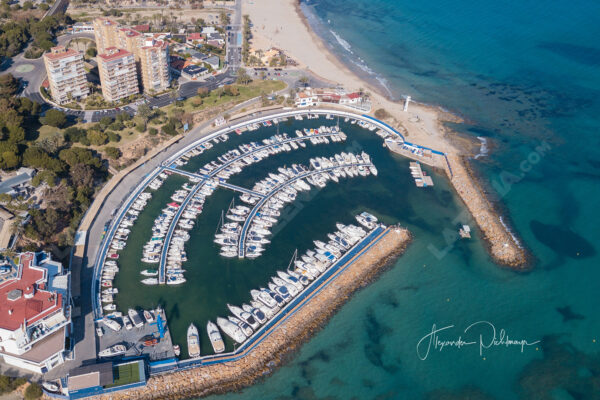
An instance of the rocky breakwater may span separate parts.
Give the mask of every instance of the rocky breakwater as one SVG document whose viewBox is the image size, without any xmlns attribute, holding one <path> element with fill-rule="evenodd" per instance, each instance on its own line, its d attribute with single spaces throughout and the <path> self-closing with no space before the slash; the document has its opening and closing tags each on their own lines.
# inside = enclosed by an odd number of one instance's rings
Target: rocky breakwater
<svg viewBox="0 0 600 400">
<path fill-rule="evenodd" d="M 527 253 L 518 240 L 503 221 L 500 212 L 493 206 L 476 178 L 464 160 L 459 155 L 448 154 L 447 156 L 452 169 L 452 175 L 446 170 L 454 187 L 464 202 L 482 232 L 492 258 L 498 263 L 519 270 L 528 269 L 528 257 Z"/>
<path fill-rule="evenodd" d="M 411 240 L 411 235 L 405 228 L 389 227 L 376 243 L 350 260 L 345 269 L 327 282 L 322 282 L 323 288 L 319 293 L 296 307 L 295 313 L 271 329 L 270 334 L 238 360 L 150 377 L 145 387 L 108 394 L 96 398 L 117 400 L 124 399 L 176 399 L 197 397 L 237 390 L 252 384 L 258 379 L 270 374 L 300 347 L 302 343 L 310 339 L 351 296 L 354 292 L 368 284 L 390 265 L 398 256 L 402 254 Z"/>
</svg>

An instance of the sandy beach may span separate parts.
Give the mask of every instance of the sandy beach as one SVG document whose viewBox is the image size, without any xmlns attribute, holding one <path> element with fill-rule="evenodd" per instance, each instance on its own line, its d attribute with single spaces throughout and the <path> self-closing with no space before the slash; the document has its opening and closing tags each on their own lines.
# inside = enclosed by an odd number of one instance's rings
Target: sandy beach
<svg viewBox="0 0 600 400">
<path fill-rule="evenodd" d="M 525 269 L 528 261 L 528 256 L 520 243 L 515 240 L 500 219 L 500 215 L 487 197 L 485 192 L 472 174 L 468 160 L 470 144 L 467 140 L 444 126 L 444 121 L 462 122 L 458 117 L 445 112 L 441 108 L 411 103 L 407 112 L 403 112 L 403 104 L 389 100 L 378 88 L 361 79 L 336 58 L 310 28 L 301 10 L 297 0 L 243 0 L 243 14 L 249 15 L 253 28 L 252 48 L 266 50 L 272 47 L 279 48 L 298 63 L 298 68 L 307 70 L 333 85 L 341 85 L 348 90 L 357 90 L 361 88 L 370 93 L 372 104 L 372 112 L 383 107 L 390 115 L 385 121 L 403 133 L 407 140 L 413 143 L 447 153 L 452 172 L 447 168 L 443 169 L 481 230 L 492 257 L 497 263 L 517 269 Z"/>
</svg>

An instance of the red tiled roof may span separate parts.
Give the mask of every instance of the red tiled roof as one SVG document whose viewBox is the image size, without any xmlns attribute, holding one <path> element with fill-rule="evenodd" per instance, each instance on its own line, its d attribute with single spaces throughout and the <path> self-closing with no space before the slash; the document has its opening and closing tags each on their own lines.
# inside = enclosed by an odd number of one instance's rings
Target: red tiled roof
<svg viewBox="0 0 600 400">
<path fill-rule="evenodd" d="M 150 26 L 148 24 L 144 24 L 142 25 L 137 25 L 133 27 L 133 29 L 139 32 L 147 32 L 150 30 Z"/>
<path fill-rule="evenodd" d="M 130 28 L 121 28 L 120 31 L 124 32 L 128 35 L 126 36 L 140 36 L 141 34 L 142 33 L 138 32 L 137 31 Z"/>
<path fill-rule="evenodd" d="M 0 328 L 13 331 L 17 329 L 24 323 L 29 324 L 33 323 L 62 308 L 62 296 L 40 289 L 37 284 L 42 283 L 46 278 L 46 273 L 45 269 L 33 266 L 34 253 L 23 253 L 20 257 L 20 273 L 16 278 L 5 281 L 0 284 Z M 16 290 L 21 291 L 21 295 L 15 300 L 8 300 L 9 293 Z M 31 294 L 30 298 L 24 297 L 27 292 Z"/>
<path fill-rule="evenodd" d="M 98 57 L 99 57 L 105 61 L 109 61 L 132 55 L 132 53 L 123 49 L 118 49 L 114 47 L 108 47 L 110 48 L 106 48 L 107 53 L 98 55 Z"/>
<path fill-rule="evenodd" d="M 352 93 L 351 93 L 346 96 L 350 99 L 356 99 L 360 97 L 360 94 L 356 92 Z"/>
<path fill-rule="evenodd" d="M 194 33 L 188 34 L 187 39 L 188 40 L 201 40 L 202 38 L 202 37 L 201 33 L 196 32 Z"/>
<path fill-rule="evenodd" d="M 76 50 L 72 49 L 66 49 L 62 46 L 58 46 L 51 49 L 51 52 L 45 54 L 44 56 L 49 59 L 52 60 L 56 60 L 67 57 L 73 56 L 79 54 Z"/>
</svg>

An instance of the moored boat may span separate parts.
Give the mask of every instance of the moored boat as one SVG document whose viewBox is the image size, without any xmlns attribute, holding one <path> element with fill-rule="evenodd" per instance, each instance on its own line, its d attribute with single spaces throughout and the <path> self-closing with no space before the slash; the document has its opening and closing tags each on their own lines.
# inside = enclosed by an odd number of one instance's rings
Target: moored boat
<svg viewBox="0 0 600 400">
<path fill-rule="evenodd" d="M 187 332 L 187 337 L 188 353 L 191 358 L 200 357 L 200 343 L 198 331 L 195 325 L 193 323 L 189 325 Z"/>
<path fill-rule="evenodd" d="M 222 353 L 225 349 L 224 343 L 221 335 L 216 325 L 212 322 L 208 320 L 207 327 L 207 332 L 211 342 L 211 344 L 215 353 Z"/>
</svg>

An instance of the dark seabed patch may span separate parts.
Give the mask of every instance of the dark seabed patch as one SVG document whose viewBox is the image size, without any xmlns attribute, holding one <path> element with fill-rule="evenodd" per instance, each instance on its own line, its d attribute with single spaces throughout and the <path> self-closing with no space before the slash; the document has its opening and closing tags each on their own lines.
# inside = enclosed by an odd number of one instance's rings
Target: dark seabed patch
<svg viewBox="0 0 600 400">
<path fill-rule="evenodd" d="M 526 365 L 518 379 L 521 398 L 534 400 L 541 399 L 556 399 L 560 398 L 582 400 L 600 399 L 600 372 L 600 355 L 587 355 L 569 344 L 561 342 L 559 336 L 545 336 L 540 345 L 543 352 L 543 358 L 535 360 Z"/>
<path fill-rule="evenodd" d="M 494 400 L 495 398 L 490 395 L 486 393 L 481 389 L 477 387 L 473 386 L 467 386 L 456 390 L 444 389 L 440 389 L 429 392 L 424 397 L 425 400 Z"/>
<path fill-rule="evenodd" d="M 586 318 L 584 316 L 573 311 L 572 310 L 570 306 L 565 306 L 563 307 L 556 307 L 557 312 L 561 314 L 563 318 L 563 322 L 568 322 L 574 320 L 582 320 Z"/>
<path fill-rule="evenodd" d="M 581 236 L 567 228 L 563 228 L 559 226 L 550 224 L 546 224 L 533 219 L 530 223 L 530 227 L 536 239 L 553 250 L 558 254 L 573 258 L 586 258 L 594 256 L 596 253 L 595 249 L 591 243 Z"/>
<path fill-rule="evenodd" d="M 391 328 L 381 324 L 376 317 L 373 309 L 370 307 L 365 318 L 365 325 L 369 341 L 369 343 L 365 344 L 364 349 L 365 355 L 369 362 L 375 366 L 379 367 L 389 373 L 394 373 L 398 370 L 398 366 L 384 363 L 383 357 L 386 352 L 383 343 L 381 343 L 382 337 L 391 333 Z"/>
</svg>

